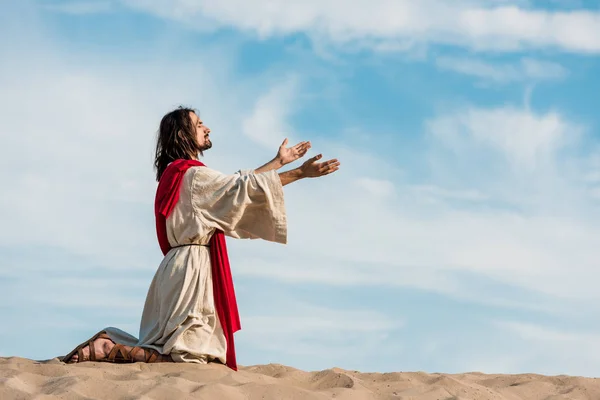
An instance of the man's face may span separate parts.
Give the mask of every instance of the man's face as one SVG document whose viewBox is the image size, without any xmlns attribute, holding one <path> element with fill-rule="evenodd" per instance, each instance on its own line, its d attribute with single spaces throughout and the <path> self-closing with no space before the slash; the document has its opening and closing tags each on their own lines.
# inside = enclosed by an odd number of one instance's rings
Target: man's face
<svg viewBox="0 0 600 400">
<path fill-rule="evenodd" d="M 190 112 L 190 116 L 192 123 L 196 129 L 197 141 L 200 146 L 200 150 L 203 151 L 212 148 L 212 143 L 209 138 L 210 128 L 204 125 L 203 121 L 193 112 Z"/>
</svg>

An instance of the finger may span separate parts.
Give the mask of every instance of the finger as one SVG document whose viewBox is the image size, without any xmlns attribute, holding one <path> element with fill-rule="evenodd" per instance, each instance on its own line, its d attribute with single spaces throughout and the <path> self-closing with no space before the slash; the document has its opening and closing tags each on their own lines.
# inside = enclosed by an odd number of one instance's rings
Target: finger
<svg viewBox="0 0 600 400">
<path fill-rule="evenodd" d="M 303 142 L 299 143 L 292 148 L 297 149 L 299 150 L 302 149 L 306 149 L 310 148 L 310 142 L 304 141 L 306 142 Z"/>
<path fill-rule="evenodd" d="M 286 146 L 288 142 L 288 138 L 285 138 L 283 142 L 280 147 L 284 147 Z"/>
<path fill-rule="evenodd" d="M 338 170 L 340 168 L 338 167 L 333 167 L 331 168 L 330 168 L 323 172 L 321 175 L 322 176 L 330 174 Z"/>
<path fill-rule="evenodd" d="M 319 154 L 315 156 L 307 161 L 312 163 L 322 158 L 322 154 Z"/>
<path fill-rule="evenodd" d="M 331 173 L 337 171 L 341 165 L 338 163 L 330 165 L 327 169 L 327 173 Z"/>
<path fill-rule="evenodd" d="M 335 169 L 339 168 L 340 164 L 338 161 L 334 161 L 336 162 L 331 162 L 323 163 L 319 166 L 318 170 L 320 173 L 324 173 L 330 170 L 331 169 Z"/>
<path fill-rule="evenodd" d="M 298 153 L 302 155 L 306 154 L 308 150 L 308 148 L 303 148 L 299 150 L 298 149 Z"/>
<path fill-rule="evenodd" d="M 339 164 L 339 162 L 337 159 L 334 159 L 330 160 L 323 162 L 319 164 L 319 168 L 326 168 L 331 165 L 336 164 L 340 165 Z"/>
</svg>

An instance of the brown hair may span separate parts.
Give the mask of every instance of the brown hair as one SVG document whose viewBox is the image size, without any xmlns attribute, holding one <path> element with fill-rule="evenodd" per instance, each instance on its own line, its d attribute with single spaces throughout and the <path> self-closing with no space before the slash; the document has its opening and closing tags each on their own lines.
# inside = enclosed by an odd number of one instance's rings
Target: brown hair
<svg viewBox="0 0 600 400">
<path fill-rule="evenodd" d="M 159 181 L 168 164 L 177 159 L 195 159 L 202 151 L 196 137 L 196 130 L 190 117 L 190 112 L 197 113 L 194 109 L 181 106 L 162 117 L 157 139 L 155 155 L 154 167 L 156 171 L 156 179 Z"/>
</svg>

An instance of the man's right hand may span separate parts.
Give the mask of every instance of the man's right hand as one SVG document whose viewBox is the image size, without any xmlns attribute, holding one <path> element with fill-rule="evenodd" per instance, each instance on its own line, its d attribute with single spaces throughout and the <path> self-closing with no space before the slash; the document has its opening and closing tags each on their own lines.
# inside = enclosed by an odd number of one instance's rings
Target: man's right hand
<svg viewBox="0 0 600 400">
<path fill-rule="evenodd" d="M 312 178 L 324 176 L 333 173 L 339 169 L 340 163 L 337 159 L 332 159 L 324 162 L 318 163 L 317 161 L 322 158 L 322 154 L 319 154 L 303 163 L 300 169 L 303 178 Z"/>
</svg>

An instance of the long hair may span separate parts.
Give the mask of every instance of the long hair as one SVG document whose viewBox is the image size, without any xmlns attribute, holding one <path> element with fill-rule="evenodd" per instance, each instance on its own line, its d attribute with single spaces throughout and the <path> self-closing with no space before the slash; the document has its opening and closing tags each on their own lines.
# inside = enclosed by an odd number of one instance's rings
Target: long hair
<svg viewBox="0 0 600 400">
<path fill-rule="evenodd" d="M 161 121 L 157 139 L 155 155 L 154 167 L 156 171 L 156 179 L 159 181 L 168 164 L 177 159 L 196 159 L 198 155 L 203 153 L 197 140 L 196 130 L 190 117 L 190 112 L 197 113 L 193 109 L 180 106 L 163 117 Z"/>
</svg>

